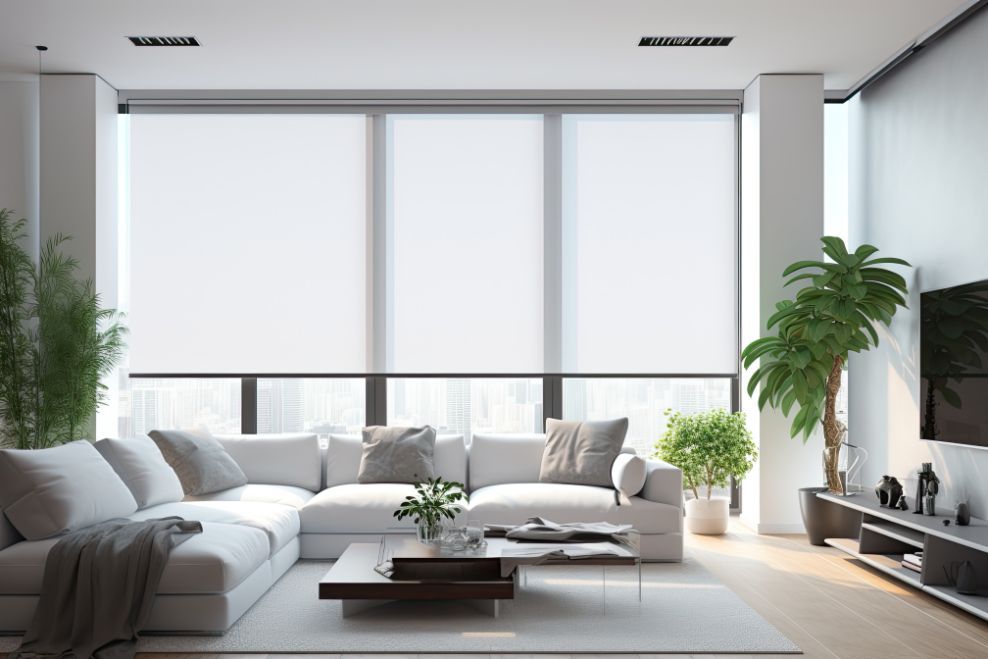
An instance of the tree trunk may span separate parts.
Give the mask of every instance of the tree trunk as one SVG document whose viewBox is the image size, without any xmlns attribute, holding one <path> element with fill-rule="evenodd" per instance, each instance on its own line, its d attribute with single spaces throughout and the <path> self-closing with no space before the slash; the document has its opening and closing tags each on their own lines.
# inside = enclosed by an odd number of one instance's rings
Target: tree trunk
<svg viewBox="0 0 988 659">
<path fill-rule="evenodd" d="M 839 462 L 840 446 L 846 426 L 836 418 L 836 400 L 840 389 L 843 363 L 843 357 L 835 356 L 833 366 L 827 380 L 823 426 L 825 443 L 824 460 L 824 468 L 827 486 L 831 492 L 842 493 L 843 489 L 839 471 Z"/>
</svg>

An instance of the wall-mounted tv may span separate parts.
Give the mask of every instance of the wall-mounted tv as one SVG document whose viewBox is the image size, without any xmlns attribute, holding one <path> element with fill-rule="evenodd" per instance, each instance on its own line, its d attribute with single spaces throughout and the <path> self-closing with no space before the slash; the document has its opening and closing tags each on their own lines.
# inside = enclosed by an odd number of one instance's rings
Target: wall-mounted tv
<svg viewBox="0 0 988 659">
<path fill-rule="evenodd" d="M 921 415 L 920 437 L 930 440 L 984 447 L 988 447 L 988 280 L 921 293 L 920 369 L 921 381 L 920 401 Z"/>
</svg>

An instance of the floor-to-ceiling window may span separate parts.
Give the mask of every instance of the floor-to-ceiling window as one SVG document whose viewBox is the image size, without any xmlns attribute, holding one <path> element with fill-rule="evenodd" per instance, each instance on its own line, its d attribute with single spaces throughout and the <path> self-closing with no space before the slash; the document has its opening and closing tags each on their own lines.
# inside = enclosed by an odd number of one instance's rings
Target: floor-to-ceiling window
<svg viewBox="0 0 988 659">
<path fill-rule="evenodd" d="M 445 433 L 540 432 L 546 416 L 580 419 L 629 416 L 629 445 L 648 453 L 665 426 L 665 410 L 695 411 L 735 405 L 737 376 L 737 135 L 734 112 L 608 109 L 573 113 L 532 107 L 478 111 L 287 112 L 147 111 L 122 117 L 124 179 L 122 283 L 131 336 L 119 432 L 135 435 L 163 425 L 229 431 L 351 433 L 370 423 L 432 424 Z"/>
</svg>

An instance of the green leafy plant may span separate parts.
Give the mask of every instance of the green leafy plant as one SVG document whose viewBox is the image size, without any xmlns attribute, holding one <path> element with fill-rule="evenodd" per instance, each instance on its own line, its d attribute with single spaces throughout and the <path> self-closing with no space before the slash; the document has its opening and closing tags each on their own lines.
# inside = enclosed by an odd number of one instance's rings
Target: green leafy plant
<svg viewBox="0 0 988 659">
<path fill-rule="evenodd" d="M 467 497 L 464 491 L 464 485 L 454 481 L 446 481 L 438 477 L 433 479 L 429 479 L 415 486 L 416 496 L 408 495 L 393 514 L 396 519 L 401 520 L 411 516 L 416 524 L 435 528 L 443 519 L 453 520 L 462 510 L 459 502 L 466 501 Z"/>
<path fill-rule="evenodd" d="M 962 404 L 960 396 L 951 386 L 951 380 L 958 381 L 967 373 L 983 371 L 986 365 L 982 363 L 981 355 L 988 353 L 988 284 L 980 282 L 923 294 L 921 332 L 923 336 L 921 362 L 923 369 L 921 376 L 926 388 L 922 430 L 924 439 L 937 439 L 939 434 L 936 421 L 937 393 L 950 406 L 959 409 Z"/>
<path fill-rule="evenodd" d="M 683 474 L 684 489 L 690 489 L 696 498 L 700 499 L 700 488 L 705 487 L 707 500 L 711 497 L 713 488 L 727 486 L 731 477 L 741 479 L 751 470 L 758 455 L 757 448 L 746 425 L 744 414 L 740 412 L 730 413 L 722 409 L 690 415 L 667 412 L 668 418 L 666 431 L 656 444 L 656 457 L 680 468 Z"/>
<path fill-rule="evenodd" d="M 842 490 L 838 466 L 838 453 L 846 428 L 836 416 L 835 405 L 849 353 L 866 351 L 880 342 L 875 324 L 889 325 L 898 308 L 906 308 L 906 280 L 898 273 L 880 266 L 890 264 L 909 266 L 906 261 L 896 258 L 871 258 L 879 249 L 866 243 L 850 254 L 840 237 L 823 237 L 823 253 L 833 261 L 798 261 L 784 270 L 783 277 L 793 275 L 784 285 L 809 282 L 796 293 L 795 299 L 778 302 L 776 313 L 768 319 L 767 329 L 776 329 L 776 334 L 755 340 L 744 349 L 741 356 L 746 370 L 757 363 L 746 390 L 751 397 L 759 386 L 758 405 L 761 410 L 767 405 L 781 410 L 787 417 L 795 410 L 791 425 L 791 437 L 802 434 L 804 443 L 818 424 L 822 424 L 825 442 L 824 467 L 827 486 L 834 493 Z"/>
<path fill-rule="evenodd" d="M 105 399 L 105 388 L 101 381 L 122 358 L 125 330 L 116 311 L 102 308 L 92 280 L 77 279 L 78 262 L 60 251 L 68 236 L 56 235 L 45 241 L 36 265 L 22 245 L 26 239 L 24 219 L 14 221 L 9 210 L 0 210 L 0 443 L 22 449 L 48 447 L 78 438 Z"/>
</svg>

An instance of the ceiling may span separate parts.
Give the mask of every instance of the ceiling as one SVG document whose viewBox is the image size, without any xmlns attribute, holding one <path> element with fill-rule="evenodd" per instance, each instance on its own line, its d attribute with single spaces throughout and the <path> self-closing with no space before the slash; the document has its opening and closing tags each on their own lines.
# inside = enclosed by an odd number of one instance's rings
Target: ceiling
<svg viewBox="0 0 988 659">
<path fill-rule="evenodd" d="M 967 0 L 87 0 L 0 0 L 0 75 L 37 73 L 36 43 L 47 45 L 42 71 L 97 73 L 118 89 L 136 89 L 555 90 L 734 90 L 743 88 L 759 73 L 823 73 L 827 90 L 846 90 L 914 41 L 973 3 Z M 638 48 L 638 39 L 645 36 L 735 36 L 731 46 L 708 48 Z M 202 48 L 137 48 L 124 38 L 130 35 L 197 36 Z"/>
</svg>

